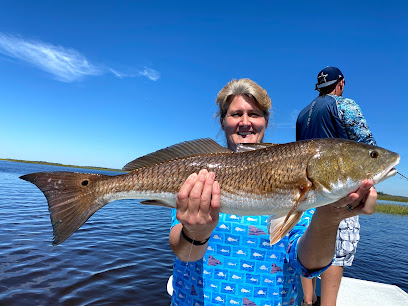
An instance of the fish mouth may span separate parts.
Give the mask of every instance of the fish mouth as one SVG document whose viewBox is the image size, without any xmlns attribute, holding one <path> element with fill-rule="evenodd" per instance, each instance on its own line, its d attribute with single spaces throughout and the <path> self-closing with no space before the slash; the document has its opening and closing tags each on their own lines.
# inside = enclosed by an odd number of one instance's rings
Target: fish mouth
<svg viewBox="0 0 408 306">
<path fill-rule="evenodd" d="M 401 158 L 397 153 L 393 153 L 395 157 L 394 160 L 394 161 L 388 168 L 384 169 L 384 171 L 374 175 L 373 180 L 374 184 L 377 184 L 382 182 L 391 177 L 392 177 L 397 174 L 397 169 L 393 168 L 397 165 L 398 165 Z"/>
<path fill-rule="evenodd" d="M 373 177 L 373 180 L 374 184 L 377 184 L 391 177 L 396 175 L 397 171 L 394 167 L 398 164 L 400 160 L 400 156 L 398 154 L 397 157 L 394 163 L 384 170 L 383 172 L 379 173 Z"/>
<path fill-rule="evenodd" d="M 373 177 L 373 180 L 374 184 L 377 184 L 391 177 L 396 175 L 397 171 L 396 168 L 393 168 L 384 174 L 382 173 L 380 173 Z"/>
</svg>

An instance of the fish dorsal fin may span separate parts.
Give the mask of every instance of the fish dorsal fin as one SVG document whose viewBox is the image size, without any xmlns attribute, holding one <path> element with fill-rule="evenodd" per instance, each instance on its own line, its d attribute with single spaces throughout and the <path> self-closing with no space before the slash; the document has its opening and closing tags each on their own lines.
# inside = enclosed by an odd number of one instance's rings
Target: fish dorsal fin
<svg viewBox="0 0 408 306">
<path fill-rule="evenodd" d="M 237 144 L 236 151 L 235 149 L 234 153 L 239 153 L 261 149 L 272 146 L 278 145 L 279 144 L 271 143 L 239 143 L 241 144 Z"/>
<path fill-rule="evenodd" d="M 200 139 L 189 141 L 182 142 L 146 155 L 136 159 L 130 162 L 123 167 L 123 170 L 130 171 L 162 162 L 166 162 L 175 159 L 187 157 L 197 155 L 203 154 L 220 153 L 232 153 L 232 151 L 224 147 L 223 147 L 213 140 L 209 138 Z"/>
</svg>

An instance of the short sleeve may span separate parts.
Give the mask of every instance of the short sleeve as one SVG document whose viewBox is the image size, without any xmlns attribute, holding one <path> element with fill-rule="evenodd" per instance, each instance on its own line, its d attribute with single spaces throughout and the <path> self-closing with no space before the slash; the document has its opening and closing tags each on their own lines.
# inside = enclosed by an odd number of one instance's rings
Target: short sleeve
<svg viewBox="0 0 408 306">
<path fill-rule="evenodd" d="M 176 225 L 180 223 L 177 219 L 176 216 L 177 210 L 175 209 L 171 209 L 171 228 L 172 228 Z"/>
</svg>

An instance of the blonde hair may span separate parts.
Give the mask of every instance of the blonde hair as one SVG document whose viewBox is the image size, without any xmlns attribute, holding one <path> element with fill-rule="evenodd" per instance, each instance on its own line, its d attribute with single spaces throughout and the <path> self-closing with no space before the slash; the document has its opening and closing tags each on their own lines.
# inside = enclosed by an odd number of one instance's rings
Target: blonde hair
<svg viewBox="0 0 408 306">
<path fill-rule="evenodd" d="M 224 118 L 233 99 L 236 96 L 242 95 L 243 96 L 247 96 L 253 99 L 257 105 L 264 113 L 264 117 L 268 122 L 269 116 L 269 111 L 271 107 L 271 100 L 267 93 L 265 89 L 264 89 L 255 82 L 247 78 L 243 78 L 245 79 L 232 80 L 220 90 L 218 94 L 216 99 L 216 103 L 219 107 L 219 112 L 216 113 L 216 116 L 222 119 Z"/>
</svg>

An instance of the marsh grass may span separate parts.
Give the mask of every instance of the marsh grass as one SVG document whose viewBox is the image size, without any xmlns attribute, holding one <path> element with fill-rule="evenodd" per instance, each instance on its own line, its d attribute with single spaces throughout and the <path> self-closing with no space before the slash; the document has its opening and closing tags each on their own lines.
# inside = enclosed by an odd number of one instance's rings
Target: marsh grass
<svg viewBox="0 0 408 306">
<path fill-rule="evenodd" d="M 378 213 L 382 213 L 398 215 L 408 215 L 408 206 L 396 205 L 391 203 L 387 204 L 389 203 L 385 204 L 378 204 L 377 203 L 375 212 Z"/>
</svg>

